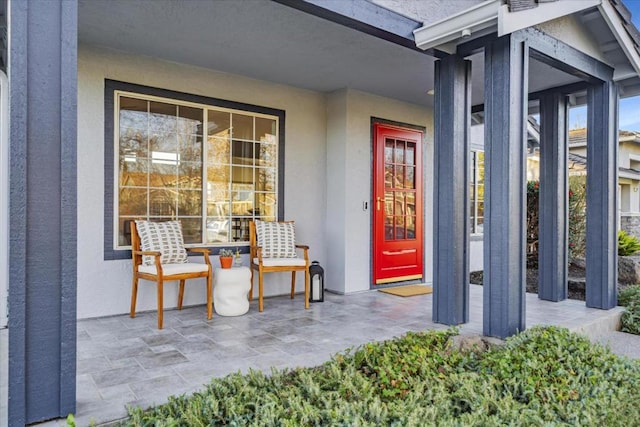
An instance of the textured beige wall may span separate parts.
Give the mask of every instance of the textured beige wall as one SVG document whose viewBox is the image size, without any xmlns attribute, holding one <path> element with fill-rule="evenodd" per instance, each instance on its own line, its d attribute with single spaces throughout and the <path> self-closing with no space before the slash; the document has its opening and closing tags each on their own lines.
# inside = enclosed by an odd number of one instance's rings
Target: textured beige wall
<svg viewBox="0 0 640 427">
<path fill-rule="evenodd" d="M 479 4 L 485 0 L 371 0 L 372 2 L 401 14 L 422 22 L 426 24 L 438 21 Z"/>
<path fill-rule="evenodd" d="M 584 26 L 574 17 L 570 15 L 547 22 L 546 22 L 535 27 L 552 36 L 589 55 L 606 63 L 605 59 L 598 44 Z"/>
<path fill-rule="evenodd" d="M 326 137 L 325 96 L 319 93 L 190 66 L 81 45 L 78 54 L 78 317 L 82 318 L 128 313 L 131 284 L 131 260 L 107 261 L 103 260 L 104 186 L 104 78 L 281 109 L 286 111 L 285 186 L 285 217 L 296 221 L 298 240 L 311 246 L 310 256 L 324 263 L 326 251 L 323 225 L 325 221 L 325 157 Z M 287 293 L 290 275 L 286 273 L 269 274 L 265 291 L 267 295 Z M 138 310 L 156 310 L 155 287 L 142 283 L 138 303 Z M 185 305 L 200 304 L 205 301 L 204 281 L 188 286 L 185 297 Z M 165 307 L 176 306 L 177 285 L 173 283 L 165 286 Z M 298 291 L 303 289 L 303 280 L 298 279 Z M 217 257 L 212 257 L 213 264 L 218 264 Z"/>
<path fill-rule="evenodd" d="M 371 118 L 375 117 L 393 121 L 426 127 L 426 143 L 424 147 L 424 178 L 426 197 L 425 216 L 425 278 L 430 283 L 432 276 L 432 237 L 433 231 L 431 202 L 433 195 L 433 121 L 432 110 L 419 106 L 405 103 L 353 90 L 344 90 L 331 95 L 329 106 L 339 106 L 341 113 L 346 114 L 346 119 L 338 117 L 335 111 L 328 116 L 333 118 L 329 126 L 328 134 L 337 141 L 328 141 L 328 177 L 332 177 L 334 173 L 344 176 L 344 180 L 334 180 L 329 178 L 327 192 L 331 201 L 334 193 L 340 195 L 327 205 L 327 218 L 334 218 L 342 222 L 327 221 L 331 248 L 344 249 L 346 256 L 330 256 L 331 261 L 330 268 L 336 270 L 335 274 L 344 284 L 344 289 L 337 289 L 342 292 L 356 292 L 370 289 L 371 281 L 371 237 L 372 159 Z M 366 211 L 362 209 L 364 201 L 370 202 L 370 208 Z"/>
<path fill-rule="evenodd" d="M 327 221 L 324 225 L 328 242 L 327 261 L 325 268 L 326 288 L 339 293 L 346 293 L 346 264 L 345 259 L 347 247 L 347 225 L 344 213 L 345 209 L 347 193 L 346 177 L 349 167 L 346 154 L 347 144 L 347 122 L 348 118 L 347 105 L 347 90 L 341 90 L 327 95 L 327 157 L 326 161 L 327 169 L 327 192 L 326 215 Z"/>
<path fill-rule="evenodd" d="M 431 281 L 432 259 L 432 189 L 433 126 L 432 110 L 423 107 L 350 90 L 326 94 L 251 79 L 201 68 L 89 46 L 80 45 L 78 60 L 78 318 L 84 318 L 126 313 L 129 309 L 131 260 L 104 261 L 103 257 L 104 191 L 104 78 L 285 110 L 285 218 L 296 220 L 298 240 L 311 246 L 310 257 L 319 261 L 325 267 L 327 288 L 343 293 L 368 290 L 370 286 L 371 212 L 362 210 L 362 202 L 371 200 L 371 117 L 424 126 L 428 129 L 425 148 L 425 273 L 427 280 Z M 266 296 L 288 293 L 289 274 L 269 274 L 265 290 Z M 156 310 L 155 286 L 140 287 L 138 310 Z M 191 284 L 185 296 L 185 305 L 200 304 L 205 300 L 204 282 Z M 176 306 L 177 283 L 166 285 L 165 308 Z M 303 281 L 298 279 L 298 290 L 302 291 Z M 217 265 L 217 256 L 211 260 Z"/>
</svg>

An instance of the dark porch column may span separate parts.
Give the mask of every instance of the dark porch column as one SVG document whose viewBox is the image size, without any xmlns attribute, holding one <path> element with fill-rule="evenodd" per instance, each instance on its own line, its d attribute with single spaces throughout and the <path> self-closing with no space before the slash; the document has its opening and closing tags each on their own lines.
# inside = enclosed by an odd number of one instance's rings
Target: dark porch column
<svg viewBox="0 0 640 427">
<path fill-rule="evenodd" d="M 75 411 L 76 395 L 76 237 L 77 10 L 77 0 L 56 1 L 11 1 L 9 9 L 10 144 L 10 181 L 9 326 L 9 385 L 8 424 L 12 427 L 63 416 Z"/>
<path fill-rule="evenodd" d="M 503 36 L 485 47 L 485 193 L 483 318 L 485 335 L 503 338 L 525 329 L 525 275 L 526 271 L 525 230 L 526 177 L 525 172 L 526 130 L 524 124 L 527 111 L 528 75 L 528 53 L 524 42 L 516 40 L 510 36 Z"/>
<path fill-rule="evenodd" d="M 588 90 L 587 153 L 587 190 L 586 261 L 586 305 L 593 308 L 610 309 L 617 305 L 616 287 L 617 283 L 617 197 L 618 177 L 617 173 L 618 115 L 618 94 L 616 85 L 610 81 L 590 86 Z"/>
<path fill-rule="evenodd" d="M 469 165 L 470 93 L 471 63 L 456 55 L 451 55 L 435 63 L 435 140 L 434 153 L 435 157 L 434 178 L 434 224 L 433 321 L 449 325 L 468 322 L 469 298 Z"/>
<path fill-rule="evenodd" d="M 568 198 L 567 159 L 568 155 L 567 140 L 567 116 L 568 112 L 566 96 L 560 93 L 544 94 L 540 99 L 540 187 L 539 210 L 539 262 L 538 295 L 542 300 L 559 301 L 567 298 L 567 264 L 568 214 L 567 210 Z"/>
</svg>

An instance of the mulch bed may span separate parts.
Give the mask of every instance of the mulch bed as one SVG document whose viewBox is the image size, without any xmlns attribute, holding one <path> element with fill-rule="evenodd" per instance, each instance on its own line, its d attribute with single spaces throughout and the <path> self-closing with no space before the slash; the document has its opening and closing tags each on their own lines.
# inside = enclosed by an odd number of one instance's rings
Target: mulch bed
<svg viewBox="0 0 640 427">
<path fill-rule="evenodd" d="M 578 266 L 572 264 L 569 266 L 568 277 L 568 298 L 583 301 L 585 300 L 585 270 Z M 529 268 L 526 272 L 526 292 L 538 294 L 538 269 Z M 482 285 L 483 275 L 483 271 L 476 271 L 470 273 L 470 283 Z"/>
</svg>

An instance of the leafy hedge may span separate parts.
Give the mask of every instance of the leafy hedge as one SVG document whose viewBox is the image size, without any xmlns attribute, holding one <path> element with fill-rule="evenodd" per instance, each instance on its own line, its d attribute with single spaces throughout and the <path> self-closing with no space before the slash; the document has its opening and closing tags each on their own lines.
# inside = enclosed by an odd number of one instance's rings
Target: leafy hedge
<svg viewBox="0 0 640 427">
<path fill-rule="evenodd" d="M 168 403 L 148 410 L 130 409 L 130 419 L 123 425 L 135 426 L 275 425 L 284 426 L 356 425 L 361 426 L 387 425 L 408 426 L 443 425 L 631 425 L 640 419 L 640 363 L 615 356 L 608 350 L 564 329 L 535 327 L 507 340 L 506 345 L 483 352 L 460 352 L 449 340 L 456 331 L 412 333 L 398 339 L 368 344 L 336 356 L 333 360 L 318 367 L 272 372 L 270 376 L 254 371 L 246 375 L 233 374 L 221 379 L 215 379 L 202 391 L 189 396 L 171 397 Z"/>
<path fill-rule="evenodd" d="M 640 335 L 640 285 L 633 285 L 625 288 L 620 291 L 618 297 L 618 304 L 625 307 L 626 309 L 621 318 L 621 331 L 639 335 Z"/>
<path fill-rule="evenodd" d="M 586 249 L 586 176 L 570 176 L 569 181 L 568 204 L 568 258 L 570 263 L 577 258 L 581 258 L 585 257 Z M 539 215 L 539 181 L 527 181 L 527 229 L 526 233 L 527 243 L 527 268 L 538 268 Z"/>
</svg>

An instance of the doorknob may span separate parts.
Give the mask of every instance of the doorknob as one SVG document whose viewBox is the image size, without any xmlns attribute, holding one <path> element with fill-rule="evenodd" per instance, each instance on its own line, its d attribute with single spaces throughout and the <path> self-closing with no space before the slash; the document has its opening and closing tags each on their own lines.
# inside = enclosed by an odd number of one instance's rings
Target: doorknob
<svg viewBox="0 0 640 427">
<path fill-rule="evenodd" d="M 377 197 L 376 206 L 376 207 L 379 212 L 380 208 L 381 197 Z"/>
</svg>

